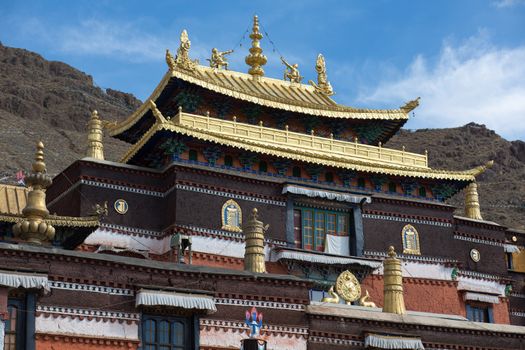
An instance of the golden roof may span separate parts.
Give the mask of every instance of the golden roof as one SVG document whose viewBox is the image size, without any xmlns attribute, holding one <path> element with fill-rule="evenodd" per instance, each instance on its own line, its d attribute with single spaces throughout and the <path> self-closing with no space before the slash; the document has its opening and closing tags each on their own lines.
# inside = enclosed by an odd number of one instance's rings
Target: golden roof
<svg viewBox="0 0 525 350">
<path fill-rule="evenodd" d="M 0 184 L 0 214 L 10 214 L 21 215 L 22 211 L 25 207 L 27 202 L 27 198 L 28 188 L 19 186 L 8 185 L 4 184 Z"/>
<path fill-rule="evenodd" d="M 405 121 L 409 119 L 408 114 L 417 104 L 413 107 L 407 108 L 408 104 L 398 109 L 385 110 L 352 108 L 338 104 L 328 96 L 318 93 L 313 86 L 265 77 L 259 77 L 255 79 L 249 74 L 226 70 L 220 70 L 199 65 L 195 65 L 192 69 L 181 69 L 175 66 L 167 72 L 148 100 L 156 101 L 173 77 L 212 91 L 237 99 L 268 107 L 315 116 L 363 120 L 374 120 Z M 138 121 L 148 109 L 149 104 L 145 103 L 125 120 L 108 126 L 109 134 L 115 136 L 127 130 Z"/>
<path fill-rule="evenodd" d="M 180 112 L 171 119 L 165 118 L 152 101 L 148 104 L 157 121 L 124 156 L 122 162 L 126 163 L 159 131 L 166 130 L 211 142 L 240 149 L 273 156 L 343 169 L 408 177 L 466 181 L 474 181 L 476 176 L 485 170 L 487 166 L 482 166 L 464 171 L 456 171 L 436 170 L 428 167 L 427 156 L 408 152 L 315 136 L 297 133 L 254 125 L 223 120 Z"/>
</svg>

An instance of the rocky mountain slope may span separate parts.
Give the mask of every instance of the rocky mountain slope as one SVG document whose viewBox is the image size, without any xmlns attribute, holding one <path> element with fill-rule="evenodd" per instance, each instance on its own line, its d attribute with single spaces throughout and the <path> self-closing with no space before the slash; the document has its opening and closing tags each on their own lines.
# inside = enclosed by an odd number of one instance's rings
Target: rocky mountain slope
<svg viewBox="0 0 525 350">
<path fill-rule="evenodd" d="M 104 90 L 94 86 L 92 77 L 81 72 L 64 63 L 47 61 L 37 54 L 25 50 L 6 47 L 0 45 L 0 181 L 10 181 L 17 170 L 29 168 L 32 161 L 36 141 L 42 139 L 46 145 L 46 156 L 49 173 L 54 174 L 62 170 L 75 160 L 84 156 L 86 143 L 86 126 L 91 111 L 96 108 L 103 119 L 114 120 L 124 118 L 140 105 L 140 101 L 131 95 L 110 89 Z M 462 127 L 447 129 L 428 129 L 413 131 L 401 130 L 386 146 L 399 149 L 405 144 L 407 151 L 422 153 L 428 148 L 431 167 L 447 169 L 464 169 L 477 166 L 491 159 L 495 160 L 495 166 L 479 178 L 479 193 L 484 218 L 512 227 L 525 228 L 525 141 L 507 141 L 482 125 L 472 123 Z M 126 143 L 106 137 L 105 142 L 106 159 L 117 160 L 126 150 Z M 463 194 L 459 194 L 449 202 L 458 206 L 460 215 L 463 204 Z"/>
</svg>

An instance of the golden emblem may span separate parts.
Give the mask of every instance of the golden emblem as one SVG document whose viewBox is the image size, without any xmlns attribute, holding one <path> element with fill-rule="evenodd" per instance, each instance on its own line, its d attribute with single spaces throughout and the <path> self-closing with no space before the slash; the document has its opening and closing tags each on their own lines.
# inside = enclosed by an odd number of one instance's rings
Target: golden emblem
<svg viewBox="0 0 525 350">
<path fill-rule="evenodd" d="M 233 200 L 227 200 L 224 204 L 221 210 L 222 227 L 221 229 L 226 231 L 235 232 L 241 232 L 242 222 L 242 211 L 238 203 Z"/>
<path fill-rule="evenodd" d="M 114 206 L 115 211 L 120 214 L 126 214 L 129 208 L 128 203 L 123 199 L 119 199 L 115 201 Z"/>
<path fill-rule="evenodd" d="M 335 287 L 337 293 L 342 299 L 346 301 L 346 304 L 352 304 L 350 303 L 359 299 L 361 295 L 361 287 L 357 279 L 354 274 L 347 270 L 341 273 L 336 280 Z"/>
<path fill-rule="evenodd" d="M 475 262 L 479 262 L 480 260 L 480 252 L 476 249 L 471 249 L 470 254 L 471 259 Z"/>
</svg>

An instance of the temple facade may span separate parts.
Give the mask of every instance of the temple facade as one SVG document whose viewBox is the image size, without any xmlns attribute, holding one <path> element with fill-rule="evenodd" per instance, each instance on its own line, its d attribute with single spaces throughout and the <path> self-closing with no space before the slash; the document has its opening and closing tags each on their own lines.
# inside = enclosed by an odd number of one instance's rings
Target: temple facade
<svg viewBox="0 0 525 350">
<path fill-rule="evenodd" d="M 314 63 L 317 76 L 304 83 L 298 67 L 282 58 L 285 71 L 282 80 L 265 77 L 264 68 L 267 60 L 260 42 L 264 39 L 255 16 L 247 56 L 248 74 L 228 70 L 227 51 L 212 50 L 208 68 L 191 58 L 191 40 L 184 30 L 175 56 L 166 51 L 167 72 L 146 102 L 124 121 L 112 122 L 93 111 L 88 128 L 87 154 L 52 179 L 46 173 L 44 144 L 39 143 L 27 187 L 0 186 L 0 349 L 67 349 L 222 350 L 243 349 L 315 350 L 372 349 L 525 349 L 525 296 L 523 274 L 525 270 L 525 233 L 482 219 L 475 179 L 493 164 L 481 159 L 478 168 L 457 171 L 434 169 L 428 166 L 428 155 L 387 148 L 384 144 L 409 120 L 409 113 L 419 105 L 419 98 L 391 110 L 360 109 L 335 103 L 324 56 L 319 54 Z M 129 148 L 119 161 L 104 160 L 103 133 L 129 143 Z M 465 194 L 465 214 L 460 216 L 444 201 L 460 191 Z"/>
</svg>

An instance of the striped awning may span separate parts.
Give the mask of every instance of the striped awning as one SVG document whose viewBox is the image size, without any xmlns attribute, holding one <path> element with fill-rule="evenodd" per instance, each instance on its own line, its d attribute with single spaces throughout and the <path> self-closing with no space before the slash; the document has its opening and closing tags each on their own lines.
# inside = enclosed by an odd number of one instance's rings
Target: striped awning
<svg viewBox="0 0 525 350">
<path fill-rule="evenodd" d="M 50 288 L 47 275 L 33 273 L 15 272 L 0 270 L 0 286 L 14 288 L 39 289 L 43 289 L 49 292 Z"/>
<path fill-rule="evenodd" d="M 382 263 L 377 261 L 371 261 L 363 259 L 347 257 L 326 255 L 327 254 L 319 254 L 299 251 L 285 250 L 277 250 L 272 252 L 271 257 L 271 261 L 274 262 L 285 259 L 290 260 L 294 260 L 322 264 L 327 264 L 350 265 L 354 264 L 369 267 L 373 269 L 380 267 Z"/>
<path fill-rule="evenodd" d="M 515 245 L 509 244 L 504 244 L 504 251 L 507 253 L 519 253 L 520 251 L 519 247 Z"/>
<path fill-rule="evenodd" d="M 203 310 L 210 314 L 217 311 L 213 297 L 201 294 L 189 294 L 176 292 L 141 289 L 136 296 L 136 306 L 168 306 L 188 309 Z"/>
<path fill-rule="evenodd" d="M 364 200 L 368 203 L 372 202 L 370 196 L 356 195 L 347 193 L 331 191 L 319 189 L 300 186 L 294 185 L 284 185 L 282 192 L 283 194 L 288 193 L 303 195 L 310 197 L 316 197 L 323 198 L 340 201 L 342 202 L 359 203 Z"/>
<path fill-rule="evenodd" d="M 420 338 L 388 335 L 372 334 L 367 334 L 365 338 L 365 348 L 388 349 L 400 349 L 421 350 L 425 349 Z"/>
<path fill-rule="evenodd" d="M 484 302 L 494 304 L 499 304 L 499 297 L 495 295 L 471 292 L 466 292 L 464 295 L 464 300 L 468 300 Z"/>
</svg>

